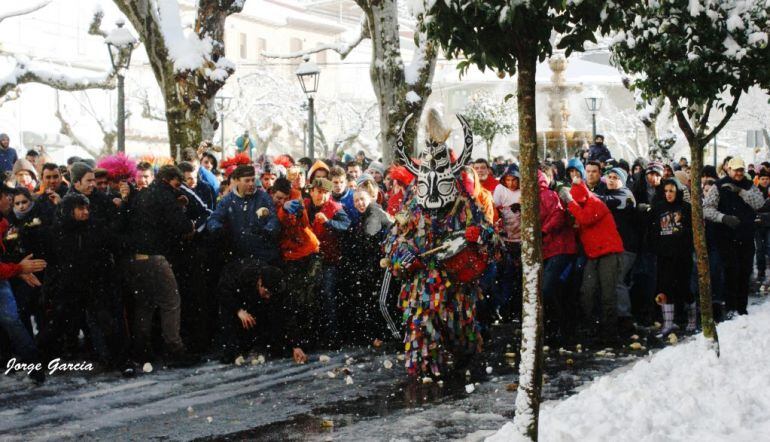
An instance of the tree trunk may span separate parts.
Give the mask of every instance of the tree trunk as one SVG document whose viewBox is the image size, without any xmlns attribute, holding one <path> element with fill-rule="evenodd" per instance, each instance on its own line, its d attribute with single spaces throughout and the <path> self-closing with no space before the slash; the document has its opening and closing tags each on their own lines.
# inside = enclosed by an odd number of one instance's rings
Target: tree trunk
<svg viewBox="0 0 770 442">
<path fill-rule="evenodd" d="M 514 421 L 514 426 L 519 434 L 536 442 L 538 435 L 538 420 L 542 383 L 542 333 L 541 281 L 542 271 L 541 232 L 539 216 L 539 188 L 537 180 L 538 160 L 536 122 L 535 79 L 537 63 L 537 54 L 526 47 L 517 55 L 518 67 L 517 100 L 519 116 L 519 122 L 521 189 L 521 215 L 523 282 L 522 292 L 523 306 L 521 355 L 519 370 L 519 384 Z"/>
<path fill-rule="evenodd" d="M 661 155 L 658 149 L 658 136 L 656 124 L 656 120 L 652 120 L 651 122 L 644 122 L 646 138 L 648 152 L 648 156 L 654 156 Z"/>
<path fill-rule="evenodd" d="M 420 72 L 419 79 L 415 85 L 409 85 L 406 81 L 404 64 L 401 55 L 398 16 L 398 2 L 394 0 L 383 0 L 379 1 L 357 1 L 366 14 L 372 45 L 372 60 L 370 66 L 370 75 L 380 114 L 380 134 L 379 138 L 383 161 L 388 166 L 394 159 L 394 148 L 400 127 L 409 114 L 413 114 L 413 118 L 408 122 L 404 137 L 408 155 L 412 155 L 413 148 L 424 104 L 431 92 L 431 86 L 436 57 L 436 50 L 433 42 L 423 41 L 423 46 L 418 46 L 417 51 L 422 51 L 428 63 Z M 405 96 L 411 89 L 421 97 L 419 101 L 408 101 Z"/>
<path fill-rule="evenodd" d="M 492 160 L 492 149 L 494 138 L 493 136 L 492 138 L 485 140 L 486 147 L 487 153 L 487 159 L 491 164 Z"/>
<path fill-rule="evenodd" d="M 701 320 L 704 337 L 708 339 L 716 354 L 719 355 L 719 345 L 716 327 L 713 316 L 710 273 L 708 251 L 706 241 L 703 211 L 703 192 L 700 185 L 703 166 L 704 145 L 696 140 L 690 140 L 691 159 L 691 194 L 692 222 L 694 246 L 696 257 L 701 315 Z"/>
</svg>

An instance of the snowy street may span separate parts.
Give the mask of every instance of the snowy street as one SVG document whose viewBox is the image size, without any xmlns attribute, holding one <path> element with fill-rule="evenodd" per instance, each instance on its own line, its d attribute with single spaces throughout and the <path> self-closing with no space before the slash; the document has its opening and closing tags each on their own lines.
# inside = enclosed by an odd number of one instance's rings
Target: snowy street
<svg viewBox="0 0 770 442">
<path fill-rule="evenodd" d="M 505 388 L 517 378 L 510 361 L 504 357 L 506 342 L 512 341 L 512 330 L 509 325 L 496 328 L 496 339 L 486 361 L 479 360 L 471 369 L 470 381 L 461 374 L 442 385 L 415 383 L 407 379 L 394 351 L 385 352 L 368 349 L 348 349 L 340 353 L 330 352 L 328 364 L 319 362 L 319 354 L 312 354 L 310 363 L 299 366 L 288 360 L 268 361 L 263 365 L 252 365 L 249 358 L 243 366 L 225 366 L 214 361 L 192 369 L 157 370 L 132 380 L 120 379 L 115 373 L 90 375 L 70 374 L 54 377 L 42 387 L 34 387 L 20 375 L 0 378 L 0 393 L 4 399 L 0 408 L 0 433 L 9 440 L 47 440 L 68 437 L 76 438 L 149 440 L 158 438 L 176 440 L 223 436 L 227 439 L 288 440 L 360 440 L 362 434 L 377 441 L 409 437 L 414 440 L 479 439 L 492 434 L 512 417 L 515 394 Z M 597 356 L 588 347 L 581 354 L 549 351 L 545 396 L 550 399 L 561 397 L 597 376 L 636 359 L 632 356 Z M 345 367 L 350 369 L 352 384 L 346 384 Z M 486 365 L 492 366 L 492 374 L 487 374 Z M 572 359 L 575 365 L 567 366 L 567 359 Z M 385 369 L 387 359 L 394 365 Z M 472 394 L 465 389 L 474 384 Z"/>
</svg>

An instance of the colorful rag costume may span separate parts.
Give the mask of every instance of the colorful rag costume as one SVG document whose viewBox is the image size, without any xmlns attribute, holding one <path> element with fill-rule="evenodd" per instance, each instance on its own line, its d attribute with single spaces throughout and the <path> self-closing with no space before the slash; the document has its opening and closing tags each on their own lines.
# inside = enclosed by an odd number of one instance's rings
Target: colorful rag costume
<svg viewBox="0 0 770 442">
<path fill-rule="evenodd" d="M 405 165 L 418 178 L 412 195 L 406 194 L 404 207 L 396 216 L 396 222 L 385 242 L 386 258 L 383 262 L 394 277 L 400 280 L 399 308 L 403 311 L 402 328 L 405 347 L 405 365 L 409 374 L 439 376 L 448 363 L 481 350 L 483 344 L 475 317 L 476 303 L 482 296 L 477 282 L 488 264 L 498 253 L 500 243 L 493 226 L 487 222 L 475 199 L 457 181 L 460 172 L 470 159 L 473 144 L 471 132 L 465 120 L 458 115 L 464 130 L 465 145 L 463 153 L 454 165 L 450 162 L 449 151 L 445 143 L 450 131 L 443 128 L 438 113 L 432 109 L 428 119 L 427 147 L 421 155 L 419 167 L 403 152 L 403 138 L 399 137 L 396 152 Z"/>
</svg>

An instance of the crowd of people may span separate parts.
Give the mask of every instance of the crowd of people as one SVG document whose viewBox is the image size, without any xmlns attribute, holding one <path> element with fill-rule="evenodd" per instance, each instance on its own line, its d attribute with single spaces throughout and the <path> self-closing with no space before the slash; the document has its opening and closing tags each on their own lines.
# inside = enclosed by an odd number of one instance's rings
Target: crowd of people
<svg viewBox="0 0 770 442">
<path fill-rule="evenodd" d="M 383 250 L 381 244 L 414 191 L 414 177 L 404 166 L 371 160 L 362 152 L 339 161 L 295 159 L 288 155 L 252 157 L 243 153 L 220 161 L 208 142 L 182 151 L 180 161 L 157 157 L 132 159 L 120 154 L 94 160 L 72 157 L 64 164 L 52 163 L 43 150 L 30 150 L 20 158 L 6 134 L 0 134 L 0 172 L 7 176 L 0 188 L 2 259 L 0 266 L 0 359 L 45 363 L 53 359 L 93 361 L 131 377 L 144 362 L 161 360 L 169 366 L 189 366 L 212 354 L 228 364 L 255 348 L 305 363 L 309 351 L 351 344 L 379 346 L 393 336 L 380 306 Z M 543 261 L 542 289 L 547 342 L 563 342 L 589 336 L 612 344 L 638 327 L 662 322 L 660 335 L 698 327 L 690 194 L 691 185 L 701 186 L 716 318 L 745 313 L 754 264 L 762 282 L 770 246 L 770 163 L 756 171 L 738 158 L 727 158 L 719 169 L 707 165 L 700 183 L 692 183 L 685 158 L 674 164 L 636 159 L 632 164 L 612 158 L 600 135 L 588 152 L 564 161 L 545 161 L 538 172 Z M 482 278 L 483 295 L 476 301 L 484 334 L 494 320 L 517 321 L 521 313 L 521 175 L 515 162 L 476 160 L 456 185 L 466 185 L 502 239 L 503 253 Z M 388 306 L 392 317 L 401 318 L 397 297 L 392 294 Z M 32 370 L 29 377 L 43 382 L 44 370 Z"/>
</svg>

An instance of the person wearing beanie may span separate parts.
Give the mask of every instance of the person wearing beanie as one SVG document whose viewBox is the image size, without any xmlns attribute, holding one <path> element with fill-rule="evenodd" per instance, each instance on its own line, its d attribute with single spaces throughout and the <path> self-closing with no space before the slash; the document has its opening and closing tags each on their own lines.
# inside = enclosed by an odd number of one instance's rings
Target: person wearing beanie
<svg viewBox="0 0 770 442">
<path fill-rule="evenodd" d="M 372 161 L 367 168 L 366 172 L 371 175 L 375 182 L 380 188 L 383 195 L 387 190 L 384 185 L 385 168 L 382 162 L 376 161 Z"/>
<path fill-rule="evenodd" d="M 97 223 L 106 223 L 109 227 L 118 217 L 118 209 L 110 197 L 100 192 L 96 192 L 96 181 L 94 172 L 94 168 L 83 162 L 75 162 L 70 166 L 71 186 L 67 194 L 73 193 L 83 195 L 89 198 L 90 203 L 89 207 L 90 213 L 90 217 Z"/>
<path fill-rule="evenodd" d="M 260 181 L 263 189 L 269 193 L 270 193 L 273 184 L 278 177 L 278 171 L 276 165 L 270 162 L 266 162 L 263 166 L 260 175 Z"/>
<path fill-rule="evenodd" d="M 633 194 L 626 186 L 628 176 L 626 171 L 619 167 L 614 167 L 605 174 L 606 186 L 602 192 L 597 193 L 597 197 L 605 203 L 611 212 L 623 244 L 623 249 L 616 290 L 618 306 L 618 316 L 620 331 L 624 333 L 633 332 L 634 328 L 631 309 L 630 291 L 631 287 L 631 274 L 640 245 L 639 227 L 637 223 L 636 203 Z"/>
<path fill-rule="evenodd" d="M 12 147 L 10 147 L 10 139 L 8 135 L 4 133 L 0 133 L 0 175 L 7 172 L 11 172 L 14 166 L 18 159 L 17 151 Z"/>
<path fill-rule="evenodd" d="M 728 312 L 728 318 L 735 314 L 747 314 L 748 295 L 754 256 L 754 240 L 756 211 L 764 205 L 764 199 L 760 191 L 747 177 L 745 163 L 740 157 L 733 157 L 727 163 L 727 175 L 718 180 L 704 197 L 703 211 L 705 219 L 714 223 L 715 238 L 724 267 L 726 294 L 726 308 Z"/>
<path fill-rule="evenodd" d="M 622 260 L 623 244 L 612 215 L 607 206 L 580 181 L 576 179 L 570 190 L 568 209 L 577 222 L 579 238 L 588 259 L 585 265 L 581 293 L 581 304 L 584 317 L 587 319 L 592 318 L 596 297 L 601 305 L 600 326 L 601 339 L 611 344 L 618 340 L 618 324 L 617 281 L 623 265 Z"/>
<path fill-rule="evenodd" d="M 12 176 L 16 187 L 24 188 L 32 192 L 37 185 L 38 178 L 33 164 L 25 158 L 19 158 L 13 165 L 12 172 Z"/>
<path fill-rule="evenodd" d="M 280 232 L 280 225 L 272 199 L 268 193 L 257 186 L 256 172 L 254 166 L 242 164 L 237 166 L 230 176 L 232 191 L 223 197 L 217 205 L 216 209 L 207 222 L 207 227 L 210 233 L 224 235 L 230 239 L 235 257 L 242 259 L 257 259 L 267 264 L 278 265 L 280 258 L 278 243 Z"/>
<path fill-rule="evenodd" d="M 571 183 L 575 177 L 585 180 L 586 174 L 584 165 L 579 158 L 570 158 L 567 164 L 566 171 L 566 178 L 569 183 Z"/>
<path fill-rule="evenodd" d="M 46 253 L 49 262 L 43 286 L 43 295 L 48 307 L 37 338 L 44 360 L 48 361 L 61 356 L 62 338 L 77 336 L 82 325 L 82 318 L 87 317 L 91 336 L 101 336 L 103 344 L 93 346 L 99 361 L 107 369 L 119 369 L 126 376 L 132 376 L 135 369 L 127 355 L 127 338 L 115 312 L 123 310 L 121 298 L 114 295 L 119 291 L 114 278 L 115 268 L 113 257 L 117 252 L 115 236 L 106 226 L 93 220 L 90 215 L 90 199 L 79 193 L 70 193 L 63 198 L 60 205 L 61 218 L 51 231 L 53 241 L 49 241 Z"/>
<path fill-rule="evenodd" d="M 322 263 L 321 283 L 317 298 L 319 309 L 321 313 L 321 322 L 324 332 L 323 336 L 328 340 L 327 344 L 337 344 L 339 340 L 338 307 L 337 290 L 337 276 L 342 253 L 341 246 L 341 237 L 350 226 L 350 220 L 341 204 L 333 200 L 331 196 L 333 186 L 331 181 L 325 178 L 315 178 L 312 182 L 310 188 L 310 197 L 305 200 L 304 205 L 307 209 L 313 232 L 320 242 L 320 251 Z"/>
</svg>

